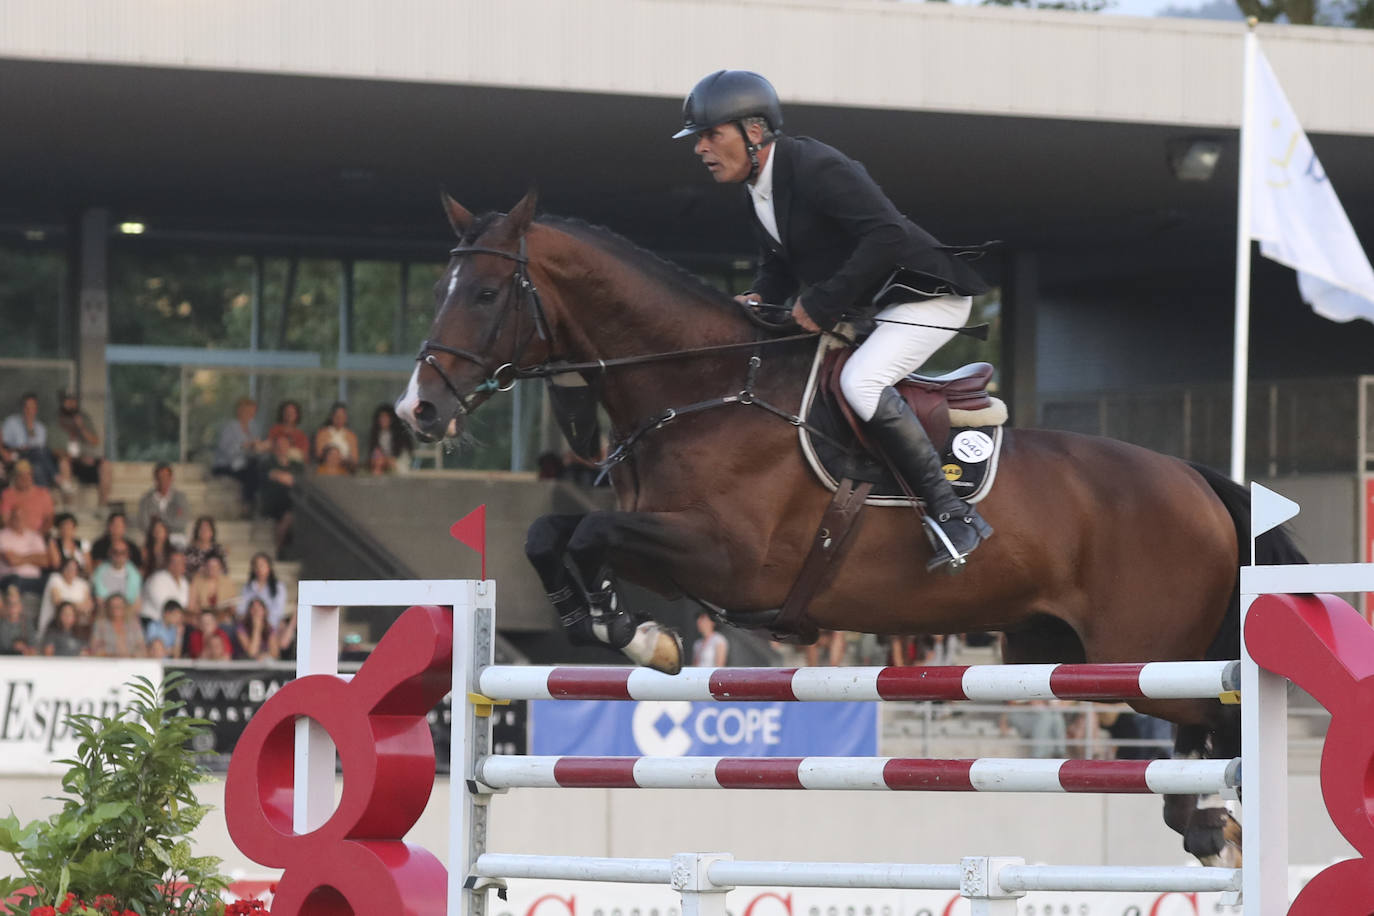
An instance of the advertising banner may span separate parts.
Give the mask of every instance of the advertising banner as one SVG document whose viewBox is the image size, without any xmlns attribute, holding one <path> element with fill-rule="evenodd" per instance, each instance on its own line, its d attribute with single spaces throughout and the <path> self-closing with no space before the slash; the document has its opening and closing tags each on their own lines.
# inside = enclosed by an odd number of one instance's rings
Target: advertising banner
<svg viewBox="0 0 1374 916">
<path fill-rule="evenodd" d="M 530 702 L 530 754 L 562 756 L 869 756 L 878 754 L 878 705 L 874 703 L 689 702 L 685 701 L 547 701 Z"/>
<path fill-rule="evenodd" d="M 155 684 L 160 682 L 163 667 L 156 661 L 7 657 L 0 661 L 0 775 L 38 775 L 61 774 L 67 768 L 53 761 L 76 755 L 77 745 L 66 718 L 71 714 L 113 715 L 123 711 L 131 700 L 124 683 L 140 675 Z"/>
</svg>

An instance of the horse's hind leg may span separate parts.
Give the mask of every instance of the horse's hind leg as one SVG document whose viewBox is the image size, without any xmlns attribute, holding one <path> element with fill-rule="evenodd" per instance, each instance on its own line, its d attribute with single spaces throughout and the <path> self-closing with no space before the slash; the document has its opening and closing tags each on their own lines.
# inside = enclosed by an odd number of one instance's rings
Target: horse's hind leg
<svg viewBox="0 0 1374 916">
<path fill-rule="evenodd" d="M 1237 868 L 1241 866 L 1241 828 L 1226 808 L 1220 796 L 1166 795 L 1164 801 L 1164 818 L 1167 825 L 1182 836 L 1185 851 L 1197 857 L 1203 865 Z M 1183 759 L 1232 758 L 1239 752 L 1238 717 L 1226 712 L 1219 716 L 1215 727 L 1200 725 L 1179 725 L 1175 742 L 1174 757 Z"/>
<path fill-rule="evenodd" d="M 631 541 L 655 540 L 649 529 L 659 527 L 642 524 L 627 527 L 624 520 L 647 517 L 640 513 L 597 512 L 581 517 L 566 544 L 566 552 L 583 587 L 585 610 L 574 619 L 573 633 L 590 638 L 619 650 L 634 662 L 674 675 L 682 665 L 682 642 L 677 634 L 643 614 L 632 614 L 622 600 L 608 553 L 626 549 Z"/>
</svg>

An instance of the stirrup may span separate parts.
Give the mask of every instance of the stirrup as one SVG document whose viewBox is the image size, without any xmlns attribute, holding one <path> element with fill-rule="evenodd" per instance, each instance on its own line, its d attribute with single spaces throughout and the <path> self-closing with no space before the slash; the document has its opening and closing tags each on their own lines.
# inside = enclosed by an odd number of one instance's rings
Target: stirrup
<svg viewBox="0 0 1374 916">
<path fill-rule="evenodd" d="M 962 553 L 955 547 L 945 531 L 941 527 L 928 513 L 921 517 L 927 530 L 927 535 L 935 550 L 935 554 L 927 564 L 927 571 L 933 572 L 942 568 L 952 576 L 963 570 L 967 563 L 968 553 Z"/>
</svg>

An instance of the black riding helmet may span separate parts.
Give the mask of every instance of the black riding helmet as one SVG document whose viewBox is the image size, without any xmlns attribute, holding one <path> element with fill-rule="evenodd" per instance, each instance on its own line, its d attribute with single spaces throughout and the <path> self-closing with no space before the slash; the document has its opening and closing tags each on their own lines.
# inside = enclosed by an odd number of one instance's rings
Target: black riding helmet
<svg viewBox="0 0 1374 916">
<path fill-rule="evenodd" d="M 673 135 L 673 139 L 683 138 L 728 122 L 734 122 L 744 138 L 751 162 L 751 179 L 758 171 L 758 146 L 750 142 L 742 122 L 747 118 L 762 117 L 772 132 L 778 131 L 783 123 L 781 103 L 772 84 L 760 74 L 744 70 L 719 70 L 701 79 L 685 99 L 683 107 L 683 128 Z"/>
</svg>

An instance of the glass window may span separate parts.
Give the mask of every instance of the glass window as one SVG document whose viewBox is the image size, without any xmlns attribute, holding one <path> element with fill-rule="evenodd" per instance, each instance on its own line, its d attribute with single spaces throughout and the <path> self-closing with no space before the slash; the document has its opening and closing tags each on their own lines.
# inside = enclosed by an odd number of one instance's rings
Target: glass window
<svg viewBox="0 0 1374 916">
<path fill-rule="evenodd" d="M 407 292 L 403 318 L 404 352 L 410 353 L 418 349 L 420 342 L 426 338 L 434 317 L 436 306 L 434 290 L 446 268 L 446 263 L 409 263 L 408 268 Z"/>
<path fill-rule="evenodd" d="M 67 271 L 66 257 L 59 251 L 34 247 L 0 247 L 0 356 L 32 358 L 56 357 L 61 355 L 61 320 Z"/>
<path fill-rule="evenodd" d="M 158 252 L 124 246 L 112 239 L 109 264 L 110 338 L 111 343 L 194 347 L 249 348 L 252 317 L 253 258 L 239 255 Z"/>
<path fill-rule="evenodd" d="M 275 257 L 264 259 L 264 300 L 262 306 L 262 328 L 261 349 L 317 351 L 327 358 L 339 350 L 339 306 L 341 291 L 341 264 L 338 260 Z"/>
<path fill-rule="evenodd" d="M 353 266 L 354 286 L 351 352 L 367 354 L 391 354 L 408 352 L 417 341 L 398 340 L 403 330 L 400 325 L 402 264 L 397 262 L 375 261 L 358 261 Z"/>
</svg>

